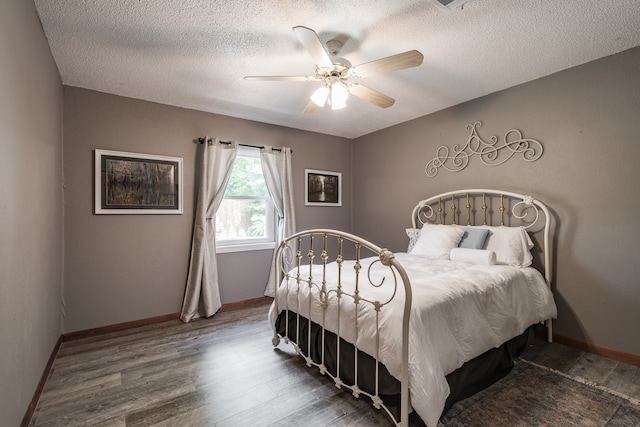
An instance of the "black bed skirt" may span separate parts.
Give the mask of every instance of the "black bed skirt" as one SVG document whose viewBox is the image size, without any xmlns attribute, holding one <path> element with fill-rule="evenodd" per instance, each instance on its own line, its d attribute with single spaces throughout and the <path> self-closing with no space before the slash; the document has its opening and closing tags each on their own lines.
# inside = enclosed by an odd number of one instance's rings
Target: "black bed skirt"
<svg viewBox="0 0 640 427">
<path fill-rule="evenodd" d="M 533 327 L 529 327 L 523 334 L 512 339 L 499 347 L 492 349 L 469 361 L 459 368 L 446 376 L 451 391 L 446 401 L 443 415 L 456 402 L 466 398 L 486 388 L 508 374 L 514 365 L 514 358 L 519 356 L 533 340 Z M 308 355 L 316 363 L 322 363 L 322 328 L 312 321 L 311 328 L 311 350 L 308 352 L 308 320 L 300 315 L 300 335 L 296 338 L 297 314 L 286 310 L 281 312 L 276 321 L 276 331 L 282 338 L 286 333 L 286 317 L 288 312 L 289 339 L 297 343 L 303 353 Z M 389 409 L 399 417 L 399 409 L 400 381 L 391 375 L 383 364 L 379 363 L 379 386 L 378 393 Z M 375 359 L 358 349 L 358 387 L 370 394 L 375 394 Z M 340 378 L 347 384 L 355 384 L 355 353 L 353 345 L 341 339 L 340 350 Z M 324 365 L 332 375 L 336 377 L 337 361 L 337 336 L 331 332 L 325 331 Z"/>
</svg>

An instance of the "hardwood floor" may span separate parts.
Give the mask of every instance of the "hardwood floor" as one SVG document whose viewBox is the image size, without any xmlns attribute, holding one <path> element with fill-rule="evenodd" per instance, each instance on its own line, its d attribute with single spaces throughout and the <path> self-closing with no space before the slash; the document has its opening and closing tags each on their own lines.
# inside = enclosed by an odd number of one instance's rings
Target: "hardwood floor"
<svg viewBox="0 0 640 427">
<path fill-rule="evenodd" d="M 281 344 L 275 350 L 271 343 L 271 328 L 266 319 L 268 304 L 217 313 L 212 319 L 193 321 L 187 324 L 174 321 L 63 343 L 29 426 L 190 426 L 228 427 L 245 426 L 390 426 L 390 420 L 364 400 L 357 400 L 346 392 L 336 389 L 328 379 L 306 366 L 290 345 Z M 568 373 L 579 373 L 582 377 L 640 399 L 640 368 L 556 344 L 539 341 L 524 354 L 525 358 Z M 422 425 L 414 416 L 411 425 Z"/>
</svg>

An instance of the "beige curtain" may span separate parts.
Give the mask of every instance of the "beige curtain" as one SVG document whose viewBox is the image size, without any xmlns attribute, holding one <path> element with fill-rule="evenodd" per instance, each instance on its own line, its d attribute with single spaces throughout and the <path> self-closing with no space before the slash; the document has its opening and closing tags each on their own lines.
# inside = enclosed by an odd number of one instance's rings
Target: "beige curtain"
<svg viewBox="0 0 640 427">
<path fill-rule="evenodd" d="M 292 156 L 292 150 L 285 147 L 279 148 L 265 147 L 261 152 L 261 163 L 267 189 L 275 206 L 278 218 L 278 222 L 276 232 L 276 245 L 279 245 L 283 238 L 296 232 L 293 192 L 293 183 L 291 162 Z M 275 294 L 275 272 L 272 265 L 272 270 L 269 275 L 264 295 L 273 297 Z"/>
<path fill-rule="evenodd" d="M 220 205 L 226 188 L 237 153 L 237 142 L 221 144 L 218 139 L 211 141 L 205 136 L 205 142 L 198 145 L 196 176 L 197 195 L 196 208 L 194 219 L 193 235 L 190 264 L 181 315 L 181 320 L 188 323 L 192 318 L 201 316 L 209 317 L 216 313 L 221 306 L 216 257 L 215 232 L 215 213 Z"/>
</svg>

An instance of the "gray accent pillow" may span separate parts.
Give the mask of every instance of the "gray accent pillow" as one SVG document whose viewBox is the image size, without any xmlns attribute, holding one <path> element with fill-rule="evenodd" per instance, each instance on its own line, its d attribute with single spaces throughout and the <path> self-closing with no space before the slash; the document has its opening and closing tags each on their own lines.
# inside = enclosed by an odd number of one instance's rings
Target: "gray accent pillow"
<svg viewBox="0 0 640 427">
<path fill-rule="evenodd" d="M 464 232 L 460 241 L 458 247 L 462 248 L 475 249 L 483 249 L 485 245 L 486 240 L 490 234 L 490 230 L 485 228 L 464 228 Z"/>
</svg>

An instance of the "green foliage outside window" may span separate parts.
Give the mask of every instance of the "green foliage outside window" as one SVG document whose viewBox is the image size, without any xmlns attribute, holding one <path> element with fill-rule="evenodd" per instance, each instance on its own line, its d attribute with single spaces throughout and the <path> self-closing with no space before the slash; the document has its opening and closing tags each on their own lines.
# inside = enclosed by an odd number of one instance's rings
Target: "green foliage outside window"
<svg viewBox="0 0 640 427">
<path fill-rule="evenodd" d="M 238 156 L 235 161 L 231 176 L 228 185 L 226 189 L 225 196 L 245 196 L 249 195 L 256 196 L 266 196 L 267 192 L 261 167 L 261 162 L 259 158 Z"/>
<path fill-rule="evenodd" d="M 262 172 L 260 157 L 251 157 L 238 154 L 236 158 L 233 168 L 225 193 L 225 197 L 216 215 L 216 235 L 217 239 L 229 240 L 244 239 L 254 237 L 259 238 L 266 237 L 266 210 L 268 194 Z"/>
</svg>

